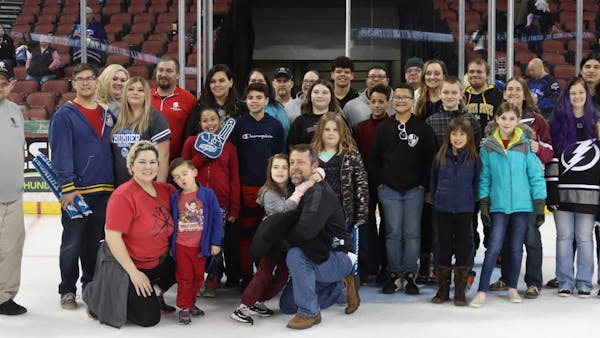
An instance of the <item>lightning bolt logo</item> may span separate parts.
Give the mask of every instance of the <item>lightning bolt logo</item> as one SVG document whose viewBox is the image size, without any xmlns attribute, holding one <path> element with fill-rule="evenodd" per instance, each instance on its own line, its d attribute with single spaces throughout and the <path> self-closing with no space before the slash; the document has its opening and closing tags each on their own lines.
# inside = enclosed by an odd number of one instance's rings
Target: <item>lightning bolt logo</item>
<svg viewBox="0 0 600 338">
<path fill-rule="evenodd" d="M 592 139 L 581 142 L 577 142 L 577 146 L 574 150 L 570 152 L 571 158 L 567 160 L 564 152 L 561 157 L 561 162 L 564 168 L 563 174 L 570 170 L 575 171 L 584 171 L 589 169 L 595 165 L 600 158 L 600 152 L 598 148 L 594 143 Z M 593 159 L 587 163 L 580 166 L 578 166 L 582 160 L 586 158 L 586 154 L 591 150 L 594 150 Z"/>
</svg>

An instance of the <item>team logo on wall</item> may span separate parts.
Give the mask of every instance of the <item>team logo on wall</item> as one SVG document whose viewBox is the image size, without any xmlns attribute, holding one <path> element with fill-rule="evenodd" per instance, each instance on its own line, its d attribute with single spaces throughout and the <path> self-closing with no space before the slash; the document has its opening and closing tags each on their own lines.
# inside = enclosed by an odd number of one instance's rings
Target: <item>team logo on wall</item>
<svg viewBox="0 0 600 338">
<path fill-rule="evenodd" d="M 563 174 L 570 170 L 576 172 L 581 171 L 585 171 L 595 166 L 600 158 L 600 150 L 592 139 L 580 142 L 577 142 L 575 148 L 567 153 L 563 153 L 561 157 L 561 163 L 564 168 Z"/>
</svg>

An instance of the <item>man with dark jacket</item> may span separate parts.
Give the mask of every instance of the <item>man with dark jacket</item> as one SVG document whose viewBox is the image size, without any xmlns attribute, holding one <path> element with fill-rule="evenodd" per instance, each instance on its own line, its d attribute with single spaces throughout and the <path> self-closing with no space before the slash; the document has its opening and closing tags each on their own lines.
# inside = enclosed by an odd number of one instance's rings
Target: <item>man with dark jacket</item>
<svg viewBox="0 0 600 338">
<path fill-rule="evenodd" d="M 286 262 L 292 279 L 283 291 L 280 301 L 282 312 L 290 314 L 296 312 L 295 316 L 288 322 L 287 327 L 294 329 L 306 329 L 321 322 L 320 308 L 325 308 L 334 304 L 347 302 L 346 313 L 351 315 L 358 307 L 360 302 L 353 276 L 349 276 L 357 257 L 352 252 L 352 237 L 346 226 L 343 212 L 340 204 L 333 191 L 326 182 L 322 181 L 306 191 L 298 208 L 300 212 L 299 220 L 290 230 L 288 238 L 291 248 L 288 252 Z M 318 158 L 316 152 L 308 145 L 300 144 L 292 147 L 290 155 L 290 178 L 296 186 L 308 179 L 318 166 Z M 344 297 L 344 283 L 346 288 Z"/>
</svg>

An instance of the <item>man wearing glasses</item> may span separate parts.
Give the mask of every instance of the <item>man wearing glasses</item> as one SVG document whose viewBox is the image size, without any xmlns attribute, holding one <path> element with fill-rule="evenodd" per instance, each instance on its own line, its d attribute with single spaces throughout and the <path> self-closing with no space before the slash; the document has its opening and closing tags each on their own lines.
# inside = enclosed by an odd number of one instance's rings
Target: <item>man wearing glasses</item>
<svg viewBox="0 0 600 338">
<path fill-rule="evenodd" d="M 115 121 L 112 115 L 95 102 L 95 94 L 97 86 L 97 70 L 89 64 L 78 64 L 73 71 L 72 85 L 76 92 L 76 97 L 59 108 L 50 121 L 49 134 L 50 151 L 52 163 L 62 189 L 60 201 L 63 210 L 61 219 L 63 230 L 59 258 L 61 281 L 59 285 L 60 303 L 63 309 L 73 310 L 78 307 L 75 300 L 77 279 L 79 278 L 79 261 L 81 261 L 82 271 L 81 283 L 83 288 L 92 280 L 94 272 L 99 241 L 104 238 L 104 226 L 107 202 L 111 191 L 114 190 L 113 163 L 110 141 L 110 135 Z M 72 219 L 63 211 L 68 204 L 73 204 L 76 196 L 86 201 L 93 213 L 88 216 Z"/>
<path fill-rule="evenodd" d="M 351 100 L 346 104 L 343 110 L 344 117 L 353 130 L 359 123 L 369 119 L 371 113 L 370 102 L 370 92 L 373 87 L 380 85 L 389 86 L 389 80 L 386 69 L 381 66 L 373 66 L 367 71 L 366 84 L 367 88 L 361 92 L 360 92 L 358 97 Z M 394 111 L 392 107 L 387 107 L 388 115 L 392 115 Z"/>
<path fill-rule="evenodd" d="M 394 117 L 385 121 L 377 128 L 370 151 L 368 164 L 369 172 L 369 179 L 377 188 L 378 197 L 383 209 L 385 225 L 386 250 L 388 262 L 387 269 L 389 274 L 381 292 L 391 294 L 403 288 L 407 294 L 418 294 L 419 290 L 414 281 L 420 249 L 420 223 L 425 194 L 428 192 L 430 169 L 436 146 L 434 133 L 430 126 L 412 115 L 411 111 L 415 102 L 413 88 L 407 84 L 401 84 L 394 90 L 392 104 L 395 111 Z"/>
</svg>

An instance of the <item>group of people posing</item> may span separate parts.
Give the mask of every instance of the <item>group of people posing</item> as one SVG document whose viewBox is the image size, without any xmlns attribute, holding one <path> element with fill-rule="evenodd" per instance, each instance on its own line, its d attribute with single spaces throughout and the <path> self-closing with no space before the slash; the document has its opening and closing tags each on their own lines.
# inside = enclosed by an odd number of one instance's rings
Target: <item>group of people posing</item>
<svg viewBox="0 0 600 338">
<path fill-rule="evenodd" d="M 550 125 L 540 113 L 526 81 L 518 76 L 507 81 L 503 91 L 487 83 L 489 68 L 482 58 L 468 64 L 468 86 L 448 73 L 443 60 L 410 58 L 405 66 L 406 83 L 391 89 L 386 68 L 376 65 L 367 71 L 366 90 L 359 92 L 350 87 L 354 65 L 350 59 L 340 56 L 331 63 L 331 83 L 312 70 L 305 74 L 300 95 L 292 99 L 293 75 L 287 68 L 277 68 L 272 83 L 261 70 L 252 70 L 243 100 L 236 92 L 232 71 L 225 65 L 216 65 L 208 72 L 200 100 L 176 86 L 180 69 L 176 59 L 162 58 L 156 68 L 157 87 L 149 88 L 145 79 L 130 76 L 122 66 L 110 65 L 98 76 L 96 68 L 82 63 L 72 73 L 76 98 L 62 106 L 51 119 L 49 138 L 53 165 L 62 187 L 61 206 L 73 205 L 76 195 L 86 200 L 93 214 L 72 220 L 63 211 L 59 293 L 63 309 L 76 309 L 76 284 L 81 260 L 83 293 L 90 315 L 109 325 L 120 326 L 127 320 L 146 327 L 159 323 L 161 311 L 173 312 L 177 309 L 165 303 L 163 293 L 176 283 L 180 322 L 186 324 L 204 312 L 195 305 L 198 291 L 213 298 L 224 274 L 227 286 L 242 287 L 242 300 L 230 318 L 252 324 L 252 316 L 268 317 L 274 313 L 263 303 L 280 293 L 280 309 L 294 315 L 287 327 L 303 330 L 321 322 L 320 310 L 335 304 L 346 304 L 345 313 L 352 314 L 359 306 L 358 284 L 380 283 L 383 293 L 419 294 L 418 283 L 437 282 L 439 289 L 432 302 L 447 302 L 454 270 L 454 304 L 467 305 L 465 294 L 472 281 L 474 256 L 479 244 L 477 211 L 484 225 L 486 251 L 477 294 L 469 305 L 480 308 L 489 289 L 507 289 L 510 302 L 522 302 L 517 289 L 524 243 L 527 250 L 525 298 L 537 298 L 542 287 L 540 226 L 544 223 L 544 206 L 553 211 L 557 230 L 556 274 L 560 296 L 589 296 L 593 286 L 593 227 L 600 203 L 600 173 L 597 118 L 596 86 L 600 84 L 600 55 L 591 54 L 582 60 L 582 73 L 565 87 L 553 110 Z M 501 254 L 503 273 L 500 280 L 490 285 L 491 272 Z M 358 257 L 353 246 L 352 229 L 359 233 Z M 204 150 L 211 146 L 218 149 L 216 155 Z M 576 277 L 574 271 L 574 248 L 577 252 Z M 358 260 L 357 277 L 351 271 Z"/>
</svg>

